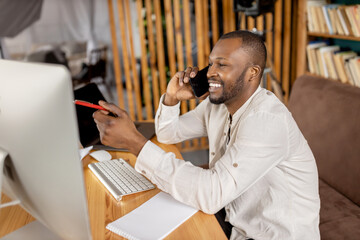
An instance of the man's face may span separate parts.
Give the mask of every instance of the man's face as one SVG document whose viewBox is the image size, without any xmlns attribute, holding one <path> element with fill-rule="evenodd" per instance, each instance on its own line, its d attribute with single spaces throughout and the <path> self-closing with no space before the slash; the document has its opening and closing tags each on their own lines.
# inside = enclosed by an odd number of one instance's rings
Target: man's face
<svg viewBox="0 0 360 240">
<path fill-rule="evenodd" d="M 213 49 L 209 57 L 209 70 L 207 75 L 209 84 L 209 90 L 210 94 L 209 98 L 211 103 L 218 104 L 225 103 L 230 103 L 240 98 L 245 86 L 245 82 L 244 82 L 249 63 L 248 59 L 249 59 L 248 55 L 241 48 L 241 39 L 232 38 L 230 39 L 223 39 L 218 42 Z"/>
</svg>

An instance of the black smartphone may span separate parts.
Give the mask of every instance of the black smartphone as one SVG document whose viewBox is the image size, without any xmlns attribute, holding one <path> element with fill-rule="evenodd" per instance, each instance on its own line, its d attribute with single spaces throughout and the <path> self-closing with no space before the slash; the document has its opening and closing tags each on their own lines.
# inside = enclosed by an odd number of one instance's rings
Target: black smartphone
<svg viewBox="0 0 360 240">
<path fill-rule="evenodd" d="M 200 97 L 203 95 L 207 92 L 208 92 L 209 86 L 207 78 L 208 66 L 198 71 L 198 72 L 196 76 L 194 78 L 190 78 L 190 84 L 194 93 L 196 97 Z"/>
</svg>

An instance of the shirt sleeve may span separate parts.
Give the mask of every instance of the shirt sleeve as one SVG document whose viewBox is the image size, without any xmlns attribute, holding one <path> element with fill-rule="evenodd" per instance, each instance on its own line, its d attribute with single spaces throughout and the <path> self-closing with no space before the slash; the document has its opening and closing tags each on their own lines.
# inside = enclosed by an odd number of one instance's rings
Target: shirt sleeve
<svg viewBox="0 0 360 240">
<path fill-rule="evenodd" d="M 164 94 L 160 100 L 160 104 L 155 117 L 155 128 L 158 141 L 163 143 L 172 144 L 184 141 L 185 140 L 206 136 L 206 131 L 204 117 L 205 104 L 199 104 L 196 109 L 188 112 L 180 116 L 180 102 L 176 105 L 172 106 L 167 106 L 163 104 Z"/>
<path fill-rule="evenodd" d="M 238 197 L 267 173 L 286 157 L 288 146 L 288 132 L 286 124 L 280 117 L 267 113 L 259 113 L 249 116 L 242 123 L 237 130 L 237 136 L 235 142 L 216 163 L 211 169 L 203 169 L 183 160 L 177 159 L 173 153 L 167 153 L 157 146 L 149 141 L 145 145 L 139 155 L 135 167 L 137 171 L 141 172 L 162 190 L 169 193 L 176 199 L 182 202 L 199 209 L 206 213 L 213 214 Z"/>
</svg>

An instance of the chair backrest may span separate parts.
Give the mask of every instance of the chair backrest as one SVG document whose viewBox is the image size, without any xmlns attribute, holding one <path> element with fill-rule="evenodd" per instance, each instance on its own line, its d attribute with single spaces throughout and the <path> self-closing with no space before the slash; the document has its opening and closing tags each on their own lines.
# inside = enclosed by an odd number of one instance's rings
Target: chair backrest
<svg viewBox="0 0 360 240">
<path fill-rule="evenodd" d="M 358 184 L 360 181 L 360 123 L 360 88 L 316 76 L 302 75 L 296 80 L 291 93 L 288 107 L 311 148 L 316 160 L 320 178 L 327 183 L 360 206 L 360 193 Z"/>
</svg>

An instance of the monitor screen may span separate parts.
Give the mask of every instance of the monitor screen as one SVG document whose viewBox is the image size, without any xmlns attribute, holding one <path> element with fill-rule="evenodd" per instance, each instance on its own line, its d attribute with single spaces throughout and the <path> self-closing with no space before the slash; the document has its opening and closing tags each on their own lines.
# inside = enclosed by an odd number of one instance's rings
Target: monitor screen
<svg viewBox="0 0 360 240">
<path fill-rule="evenodd" d="M 83 168 L 80 160 L 78 146 L 79 138 L 75 108 L 73 101 L 73 92 L 70 75 L 65 67 L 58 65 L 28 63 L 4 60 L 0 60 L 0 163 L 3 162 L 3 170 L 0 174 L 0 182 L 3 186 L 2 191 L 11 198 L 20 200 L 20 205 L 28 212 L 51 231 L 64 239 L 91 239 L 91 235 L 83 173 Z"/>
</svg>

